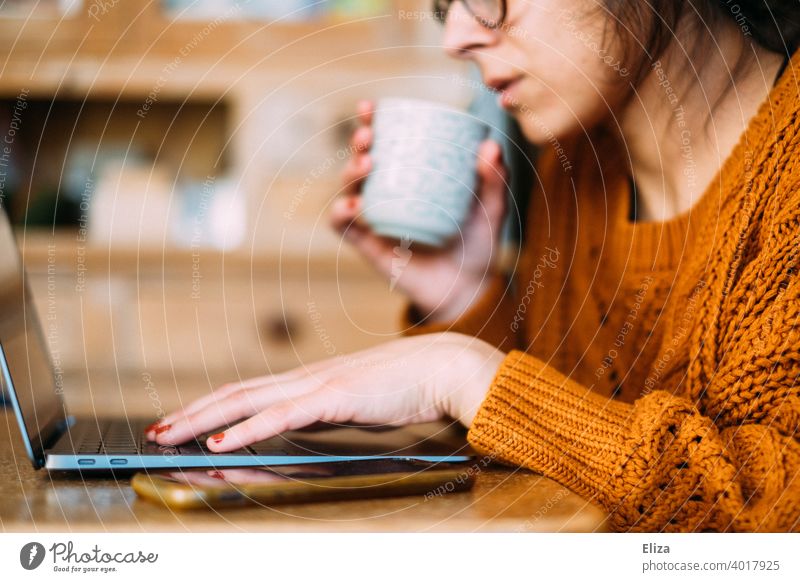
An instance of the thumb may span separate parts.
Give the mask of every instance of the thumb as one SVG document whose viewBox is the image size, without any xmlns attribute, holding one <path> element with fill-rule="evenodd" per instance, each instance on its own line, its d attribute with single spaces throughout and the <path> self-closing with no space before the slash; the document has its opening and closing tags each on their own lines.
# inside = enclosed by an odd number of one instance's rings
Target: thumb
<svg viewBox="0 0 800 582">
<path fill-rule="evenodd" d="M 478 153 L 477 171 L 478 177 L 478 197 L 482 208 L 480 212 L 483 216 L 482 220 L 488 221 L 494 229 L 499 230 L 505 215 L 507 207 L 508 173 L 503 160 L 502 149 L 497 142 L 487 140 L 481 144 Z"/>
</svg>

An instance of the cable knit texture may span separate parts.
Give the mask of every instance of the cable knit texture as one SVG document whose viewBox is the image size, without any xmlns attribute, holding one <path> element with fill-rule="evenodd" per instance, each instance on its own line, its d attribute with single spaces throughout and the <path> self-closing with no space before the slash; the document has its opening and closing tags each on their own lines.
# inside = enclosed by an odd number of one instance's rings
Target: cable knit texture
<svg viewBox="0 0 800 582">
<path fill-rule="evenodd" d="M 410 334 L 450 330 L 479 337 L 509 351 L 468 433 L 475 449 L 547 475 L 608 509 L 611 526 L 620 531 L 783 531 L 800 529 L 800 356 L 798 260 L 800 249 L 800 62 L 797 53 L 711 184 L 689 211 L 665 222 L 631 221 L 633 196 L 624 148 L 602 132 L 562 144 L 574 170 L 553 155 L 543 155 L 538 164 L 539 185 L 532 191 L 525 243 L 512 285 L 497 275 L 490 291 L 461 318 L 449 324 L 425 325 L 410 307 L 403 323 Z M 694 178 L 690 147 L 684 158 L 687 181 Z"/>
</svg>

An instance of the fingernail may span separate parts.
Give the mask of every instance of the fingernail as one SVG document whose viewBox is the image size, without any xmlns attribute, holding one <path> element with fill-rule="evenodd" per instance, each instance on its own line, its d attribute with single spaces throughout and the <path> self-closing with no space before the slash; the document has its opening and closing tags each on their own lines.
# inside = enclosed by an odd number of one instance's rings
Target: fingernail
<svg viewBox="0 0 800 582">
<path fill-rule="evenodd" d="M 213 471 L 210 475 L 212 478 L 217 479 L 224 480 L 224 476 L 221 472 L 217 471 Z"/>
<path fill-rule="evenodd" d="M 158 435 L 163 433 L 171 429 L 171 424 L 166 424 L 168 425 L 159 426 L 155 428 L 155 433 Z"/>
<path fill-rule="evenodd" d="M 224 439 L 225 435 L 224 433 L 219 433 L 215 434 L 210 437 L 214 443 L 219 444 Z"/>
<path fill-rule="evenodd" d="M 148 433 L 154 430 L 159 426 L 160 422 L 161 421 L 157 421 L 152 423 L 144 428 L 144 433 Z"/>
</svg>

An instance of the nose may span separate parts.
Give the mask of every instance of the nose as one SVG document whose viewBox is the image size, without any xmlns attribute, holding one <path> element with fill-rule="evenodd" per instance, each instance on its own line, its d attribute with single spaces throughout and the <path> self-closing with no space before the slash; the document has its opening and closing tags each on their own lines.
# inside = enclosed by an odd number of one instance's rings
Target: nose
<svg viewBox="0 0 800 582">
<path fill-rule="evenodd" d="M 450 7 L 445 25 L 443 43 L 444 49 L 448 55 L 454 58 L 469 59 L 474 57 L 474 51 L 496 42 L 497 35 L 496 31 L 491 30 L 482 25 L 478 21 L 466 8 L 462 2 L 453 2 Z"/>
</svg>

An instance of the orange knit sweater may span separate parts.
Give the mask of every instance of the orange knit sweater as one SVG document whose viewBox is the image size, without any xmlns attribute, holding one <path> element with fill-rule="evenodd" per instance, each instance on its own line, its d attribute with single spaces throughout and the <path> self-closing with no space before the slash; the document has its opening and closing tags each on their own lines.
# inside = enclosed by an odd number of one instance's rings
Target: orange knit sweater
<svg viewBox="0 0 800 582">
<path fill-rule="evenodd" d="M 524 248 L 512 280 L 496 274 L 490 290 L 457 321 L 427 326 L 410 306 L 404 324 L 411 334 L 450 330 L 479 337 L 509 351 L 467 435 L 473 447 L 502 461 L 536 470 L 607 508 L 613 529 L 628 531 L 779 531 L 800 529 L 800 281 L 797 274 L 800 251 L 800 58 L 796 54 L 714 181 L 691 210 L 665 222 L 631 222 L 631 186 L 622 148 L 600 134 L 562 144 L 572 164 L 547 154 L 537 164 L 539 182 L 531 197 Z M 691 147 L 685 151 L 685 177 L 693 180 Z"/>
</svg>

